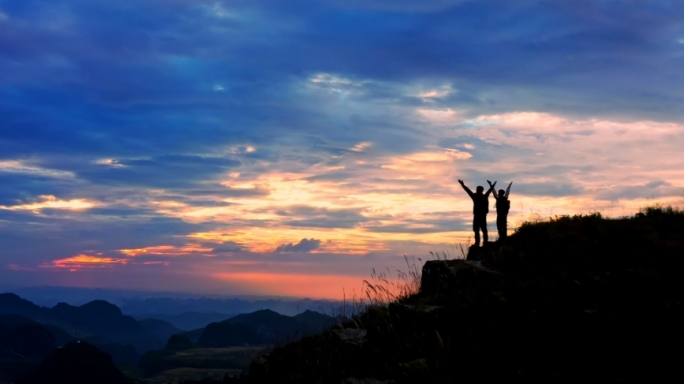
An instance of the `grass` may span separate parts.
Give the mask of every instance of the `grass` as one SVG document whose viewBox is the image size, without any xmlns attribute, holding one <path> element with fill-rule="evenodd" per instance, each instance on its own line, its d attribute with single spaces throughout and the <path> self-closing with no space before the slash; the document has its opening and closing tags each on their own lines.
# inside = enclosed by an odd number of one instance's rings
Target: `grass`
<svg viewBox="0 0 684 384">
<path fill-rule="evenodd" d="M 150 384 L 172 384 L 181 383 L 187 381 L 198 381 L 207 379 L 214 380 L 220 380 L 227 376 L 237 377 L 241 374 L 242 370 L 238 369 L 210 369 L 204 368 L 200 369 L 196 368 L 177 368 L 165 371 L 158 374 L 153 377 L 146 379 L 146 382 Z"/>
<path fill-rule="evenodd" d="M 641 209 L 635 216 L 614 219 L 606 218 L 599 213 L 553 217 L 547 221 L 522 224 L 499 250 L 500 260 L 491 265 L 484 262 L 494 273 L 466 272 L 443 292 L 418 302 L 411 299 L 420 289 L 422 259 L 405 257 L 407 271 L 374 271 L 364 283 L 363 297 L 351 299 L 366 304 L 353 318 L 340 325 L 344 328 L 364 328 L 368 337 L 362 346 L 344 344 L 332 332 L 313 336 L 275 350 L 262 363 L 254 365 L 254 379 L 268 378 L 267 382 L 338 382 L 350 377 L 410 382 L 551 382 L 626 381 L 679 372 L 679 355 L 670 353 L 681 344 L 682 294 L 684 211 L 673 207 L 652 206 Z M 452 252 L 430 253 L 437 259 L 463 259 L 469 248 L 462 246 Z"/>
<path fill-rule="evenodd" d="M 215 372 L 228 370 L 238 372 L 247 367 L 252 360 L 264 347 L 227 347 L 225 348 L 195 348 L 178 351 L 161 351 L 155 354 L 147 354 L 143 357 L 145 361 L 141 363 L 142 373 L 151 378 L 153 382 L 158 382 L 157 378 L 162 377 L 166 379 L 173 378 L 188 380 L 186 373 L 193 372 L 194 378 L 199 371 Z M 134 372 L 128 372 L 132 377 Z M 227 373 L 223 372 L 220 377 Z"/>
<path fill-rule="evenodd" d="M 394 272 L 387 268 L 381 271 L 373 269 L 369 279 L 364 279 L 360 296 L 353 291 L 351 297 L 347 297 L 346 290 L 343 289 L 343 299 L 341 308 L 331 307 L 330 316 L 339 317 L 344 321 L 348 319 L 357 319 L 368 310 L 376 312 L 386 307 L 393 302 L 401 302 L 420 292 L 421 276 L 423 259 L 413 256 L 409 257 L 404 253 L 406 269 L 402 270 L 398 269 Z M 449 249 L 439 252 L 430 252 L 430 259 L 437 260 L 466 259 L 470 243 L 451 245 Z M 327 313 L 320 308 L 321 313 Z"/>
<path fill-rule="evenodd" d="M 344 319 L 358 319 L 369 312 L 373 312 L 375 317 L 382 314 L 389 304 L 394 302 L 401 303 L 420 292 L 422 258 L 410 257 L 404 255 L 406 270 L 396 270 L 394 275 L 389 268 L 381 271 L 372 270 L 369 279 L 363 281 L 363 288 L 360 296 L 352 295 L 351 300 L 351 312 L 347 313 L 348 304 L 346 294 L 343 290 L 343 302 L 342 311 L 337 312 Z M 657 219 L 662 221 L 671 218 L 676 219 L 684 215 L 684 210 L 674 207 L 657 204 L 640 209 L 638 213 L 633 216 L 614 219 L 606 218 L 598 212 L 592 212 L 587 214 L 567 215 L 557 215 L 544 220 L 539 217 L 531 221 L 524 222 L 514 232 L 529 237 L 547 238 L 547 243 L 558 240 L 562 233 L 583 234 L 587 233 L 599 235 L 608 230 L 604 228 L 607 221 L 616 220 L 643 219 Z M 467 245 L 461 243 L 451 246 L 449 250 L 438 252 L 430 252 L 431 258 L 437 260 L 466 259 L 470 245 L 470 240 Z M 545 232 L 550 228 L 554 228 L 554 233 Z"/>
</svg>

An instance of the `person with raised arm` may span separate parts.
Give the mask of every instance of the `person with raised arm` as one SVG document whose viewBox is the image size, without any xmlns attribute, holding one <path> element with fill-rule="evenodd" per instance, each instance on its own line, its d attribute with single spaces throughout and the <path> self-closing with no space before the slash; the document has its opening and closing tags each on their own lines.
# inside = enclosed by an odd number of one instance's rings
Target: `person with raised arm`
<svg viewBox="0 0 684 384">
<path fill-rule="evenodd" d="M 510 202 L 508 198 L 512 184 L 512 181 L 505 191 L 502 189 L 493 195 L 496 201 L 495 206 L 497 214 L 497 228 L 500 240 L 505 240 L 507 236 L 507 216 L 509 212 L 510 208 Z M 496 183 L 495 181 L 494 185 L 488 180 L 487 181 L 492 189 L 493 188 Z"/>
<path fill-rule="evenodd" d="M 473 200 L 473 227 L 475 242 L 475 246 L 480 246 L 480 230 L 482 231 L 483 247 L 488 241 L 487 220 L 487 216 L 489 209 L 489 201 L 488 199 L 489 195 L 494 189 L 496 182 L 496 180 L 492 186 L 490 182 L 490 188 L 485 194 L 483 186 L 477 186 L 475 194 L 464 184 L 463 180 L 459 179 L 458 182 Z"/>
</svg>

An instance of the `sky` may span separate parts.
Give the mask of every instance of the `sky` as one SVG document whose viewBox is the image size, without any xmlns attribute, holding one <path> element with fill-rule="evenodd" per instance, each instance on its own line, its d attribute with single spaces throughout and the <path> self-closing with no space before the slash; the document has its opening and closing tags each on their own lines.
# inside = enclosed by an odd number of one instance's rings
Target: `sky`
<svg viewBox="0 0 684 384">
<path fill-rule="evenodd" d="M 523 222 L 567 214 L 599 212 L 612 217 L 634 214 L 642 207 L 656 203 L 684 207 L 684 3 L 680 1 L 339 0 L 116 0 L 0 0 L 0 281 L 9 286 L 48 285 L 341 299 L 358 296 L 372 273 L 407 271 L 404 255 L 418 264 L 438 253 L 461 257 L 459 245 L 472 242 L 472 202 L 456 181 L 462 178 L 471 189 L 497 179 L 497 188 L 511 183 L 510 233 Z M 494 214 L 489 214 L 489 231 L 496 239 Z"/>
</svg>

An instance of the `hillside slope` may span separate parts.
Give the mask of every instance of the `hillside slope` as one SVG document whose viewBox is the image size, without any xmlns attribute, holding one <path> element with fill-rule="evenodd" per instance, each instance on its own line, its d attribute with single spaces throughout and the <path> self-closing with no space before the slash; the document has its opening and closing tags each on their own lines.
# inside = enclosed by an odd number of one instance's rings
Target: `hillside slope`
<svg viewBox="0 0 684 384">
<path fill-rule="evenodd" d="M 430 261 L 423 266 L 420 292 L 383 307 L 372 308 L 337 329 L 277 348 L 251 365 L 247 381 L 255 383 L 338 383 L 359 380 L 402 383 L 503 382 L 678 382 L 684 375 L 681 370 L 684 315 L 684 280 L 681 275 L 684 264 L 684 212 L 650 207 L 632 218 L 606 219 L 598 215 L 563 217 L 546 222 L 523 225 L 504 245 L 492 245 L 484 249 L 472 249 L 468 260 Z"/>
</svg>

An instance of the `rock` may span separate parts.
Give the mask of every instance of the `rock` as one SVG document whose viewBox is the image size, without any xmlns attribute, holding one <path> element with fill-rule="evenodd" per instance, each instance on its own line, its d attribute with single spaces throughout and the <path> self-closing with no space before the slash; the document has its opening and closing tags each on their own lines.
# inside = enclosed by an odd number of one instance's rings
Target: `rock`
<svg viewBox="0 0 684 384">
<path fill-rule="evenodd" d="M 350 344 L 354 345 L 361 346 L 367 341 L 367 330 L 358 328 L 348 328 L 346 329 L 336 329 L 331 331 L 339 340 L 342 344 Z"/>
<path fill-rule="evenodd" d="M 400 363 L 399 366 L 404 372 L 406 374 L 410 376 L 421 375 L 427 375 L 429 372 L 429 368 L 427 360 L 424 358 L 421 358 L 404 363 Z"/>
<path fill-rule="evenodd" d="M 342 381 L 341 384 L 384 384 L 391 383 L 394 381 L 381 381 L 374 378 L 369 378 L 359 379 L 355 378 L 351 377 L 353 378 L 347 378 Z"/>
<path fill-rule="evenodd" d="M 410 305 L 393 302 L 389 306 L 389 312 L 392 317 L 409 323 L 418 323 L 416 324 L 428 323 L 437 320 L 444 311 L 442 307 L 437 306 L 419 305 Z"/>
<path fill-rule="evenodd" d="M 449 295 L 458 294 L 462 294 L 468 292 L 492 292 L 501 290 L 504 279 L 501 273 L 491 270 L 482 265 L 480 261 L 454 260 L 433 260 L 426 262 L 422 269 L 421 284 L 421 289 L 420 293 L 427 296 L 445 294 Z"/>
<path fill-rule="evenodd" d="M 490 242 L 484 243 L 482 247 L 479 247 L 474 245 L 470 246 L 466 260 L 469 261 L 475 261 L 490 260 L 495 258 L 497 251 L 499 251 L 501 247 L 501 243 L 499 241 L 495 242 Z"/>
</svg>

